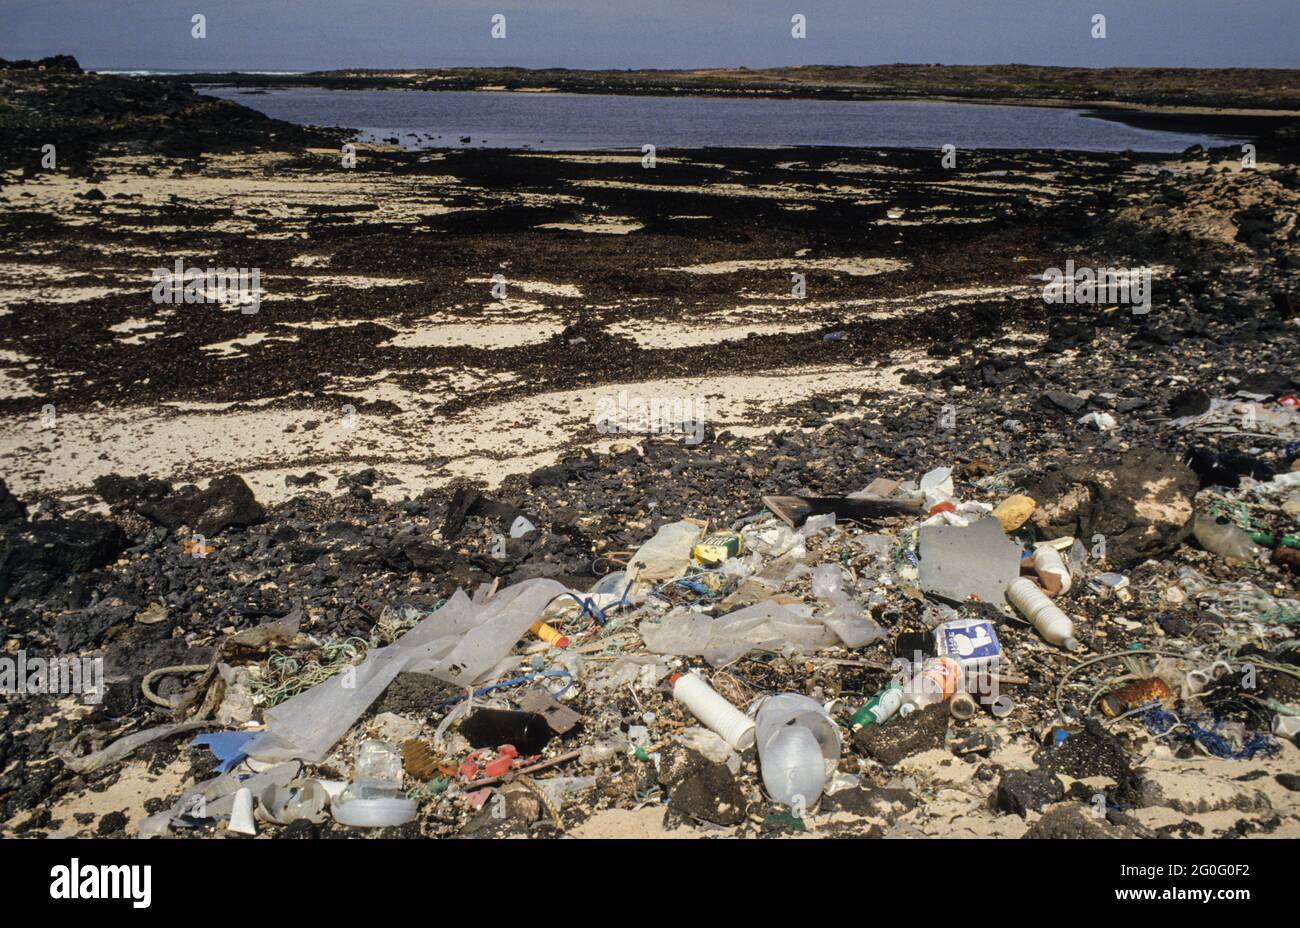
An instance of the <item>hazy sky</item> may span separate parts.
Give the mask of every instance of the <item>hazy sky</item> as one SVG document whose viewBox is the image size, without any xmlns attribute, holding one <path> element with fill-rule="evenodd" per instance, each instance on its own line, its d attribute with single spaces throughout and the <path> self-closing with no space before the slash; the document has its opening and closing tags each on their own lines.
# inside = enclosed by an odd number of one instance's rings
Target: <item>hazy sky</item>
<svg viewBox="0 0 1300 928">
<path fill-rule="evenodd" d="M 659 68 L 913 62 L 968 63 L 1020 63 L 1085 66 L 1300 67 L 1300 0 L 476 0 L 0 0 L 0 57 L 15 58 L 71 53 L 89 68 L 220 69 L 322 69 L 347 67 L 550 66 L 585 68 Z M 792 39 L 790 19 L 795 12 L 807 16 L 807 39 Z M 490 38 L 490 16 L 498 12 L 506 15 L 507 37 Z M 190 21 L 195 12 L 207 17 L 207 38 L 192 39 Z M 1107 38 L 1091 38 L 1091 16 L 1106 14 Z"/>
</svg>

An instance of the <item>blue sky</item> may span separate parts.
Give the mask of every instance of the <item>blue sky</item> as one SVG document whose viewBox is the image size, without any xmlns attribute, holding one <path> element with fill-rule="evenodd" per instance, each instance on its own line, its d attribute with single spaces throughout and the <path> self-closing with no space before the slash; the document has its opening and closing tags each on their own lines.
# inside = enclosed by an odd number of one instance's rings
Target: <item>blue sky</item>
<svg viewBox="0 0 1300 928">
<path fill-rule="evenodd" d="M 1073 66 L 1300 67 L 1300 0 L 583 0 L 135 0 L 0 0 L 0 57 L 15 58 L 70 53 L 90 68 L 223 69 L 318 69 L 356 67 L 522 66 L 527 67 L 624 68 L 912 63 L 982 64 L 1011 62 Z M 797 12 L 807 16 L 807 39 L 790 38 L 790 17 Z M 190 37 L 190 17 L 196 12 L 207 16 L 207 39 Z M 490 16 L 498 12 L 506 15 L 507 38 L 490 38 Z M 1094 13 L 1107 15 L 1107 38 L 1089 36 Z"/>
</svg>

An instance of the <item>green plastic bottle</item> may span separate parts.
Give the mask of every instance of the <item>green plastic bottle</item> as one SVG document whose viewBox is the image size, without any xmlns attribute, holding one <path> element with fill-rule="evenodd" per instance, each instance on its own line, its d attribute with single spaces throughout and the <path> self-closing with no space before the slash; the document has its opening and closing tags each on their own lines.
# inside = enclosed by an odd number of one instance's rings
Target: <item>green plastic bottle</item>
<svg viewBox="0 0 1300 928">
<path fill-rule="evenodd" d="M 851 718 L 851 729 L 855 731 L 873 724 L 880 724 L 892 717 L 899 709 L 903 700 L 903 691 L 899 684 L 891 683 L 874 694 Z"/>
</svg>

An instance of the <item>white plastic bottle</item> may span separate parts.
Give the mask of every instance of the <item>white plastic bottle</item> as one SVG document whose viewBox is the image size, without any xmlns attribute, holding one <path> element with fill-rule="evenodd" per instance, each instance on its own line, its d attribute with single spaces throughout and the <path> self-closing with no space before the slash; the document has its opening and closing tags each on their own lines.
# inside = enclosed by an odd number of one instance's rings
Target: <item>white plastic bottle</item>
<svg viewBox="0 0 1300 928">
<path fill-rule="evenodd" d="M 1035 550 L 1033 557 L 1033 563 L 1036 570 L 1039 574 L 1050 574 L 1058 579 L 1060 587 L 1060 594 L 1068 593 L 1072 585 L 1072 577 L 1059 552 L 1054 548 L 1048 545 L 1040 545 Z"/>
<path fill-rule="evenodd" d="M 767 792 L 776 800 L 792 807 L 811 808 L 819 799 L 827 780 L 834 772 L 840 762 L 841 738 L 839 729 L 820 703 L 804 695 L 788 693 L 763 699 L 757 710 L 757 740 L 762 778 Z"/>
<path fill-rule="evenodd" d="M 917 673 L 903 687 L 903 699 L 898 714 L 904 718 L 918 710 L 946 700 L 956 692 L 961 681 L 962 673 L 960 663 L 949 657 L 933 657 L 926 660 Z"/>
<path fill-rule="evenodd" d="M 1074 626 L 1066 614 L 1050 600 L 1042 590 L 1029 577 L 1020 577 L 1009 585 L 1006 591 L 1007 598 L 1020 613 L 1033 624 L 1043 638 L 1052 644 L 1073 650 L 1080 646 L 1074 635 Z"/>
<path fill-rule="evenodd" d="M 708 728 L 721 737 L 735 750 L 745 751 L 755 744 L 755 722 L 714 690 L 700 677 L 692 673 L 674 675 L 670 680 L 674 697 L 681 702 Z"/>
</svg>

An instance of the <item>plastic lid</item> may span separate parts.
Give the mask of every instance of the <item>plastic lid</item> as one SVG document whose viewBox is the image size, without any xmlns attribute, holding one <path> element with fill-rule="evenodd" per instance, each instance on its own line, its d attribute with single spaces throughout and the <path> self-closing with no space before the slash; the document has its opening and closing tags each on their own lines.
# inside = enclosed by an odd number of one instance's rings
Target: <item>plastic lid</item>
<svg viewBox="0 0 1300 928">
<path fill-rule="evenodd" d="M 674 673 L 669 679 L 670 686 L 676 687 L 675 686 L 682 677 L 684 675 L 680 673 Z"/>
</svg>

